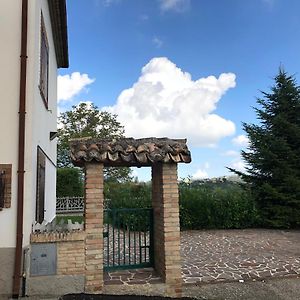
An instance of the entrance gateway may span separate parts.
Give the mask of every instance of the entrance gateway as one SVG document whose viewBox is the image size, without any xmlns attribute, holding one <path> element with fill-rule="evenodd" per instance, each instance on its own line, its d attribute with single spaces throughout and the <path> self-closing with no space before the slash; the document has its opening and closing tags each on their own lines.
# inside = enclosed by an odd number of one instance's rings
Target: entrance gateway
<svg viewBox="0 0 300 300">
<path fill-rule="evenodd" d="M 100 139 L 84 138 L 70 140 L 71 156 L 74 164 L 85 168 L 85 293 L 101 293 L 103 289 L 103 270 L 108 269 L 152 266 L 161 278 L 164 284 L 164 295 L 174 297 L 180 297 L 182 290 L 180 249 L 179 200 L 177 178 L 177 163 L 188 163 L 192 160 L 185 139 L 154 138 L 136 139 L 131 138 L 111 139 Z M 136 211 L 135 218 L 126 218 L 124 210 L 108 210 L 104 211 L 103 206 L 104 197 L 103 192 L 103 167 L 115 167 L 134 166 L 139 167 L 150 166 L 152 170 L 152 209 Z M 137 217 L 143 213 L 149 217 Z M 126 210 L 132 217 L 132 211 Z"/>
<path fill-rule="evenodd" d="M 153 212 L 151 208 L 138 208 L 134 209 L 124 208 L 119 209 L 108 209 L 104 210 L 104 230 L 103 234 L 104 240 L 104 271 L 123 269 L 133 269 L 137 268 L 154 267 L 153 229 Z"/>
</svg>

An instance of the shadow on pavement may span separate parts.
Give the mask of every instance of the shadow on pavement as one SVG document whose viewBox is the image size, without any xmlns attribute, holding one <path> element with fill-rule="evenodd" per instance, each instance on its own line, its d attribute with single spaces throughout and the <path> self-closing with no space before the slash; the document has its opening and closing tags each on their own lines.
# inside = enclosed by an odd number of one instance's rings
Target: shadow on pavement
<svg viewBox="0 0 300 300">
<path fill-rule="evenodd" d="M 93 294 L 86 294 L 80 293 L 82 294 L 68 294 L 61 297 L 60 296 L 60 300 L 124 300 L 172 300 L 196 300 L 195 298 L 185 297 L 179 298 L 175 298 L 156 296 L 152 296 L 132 295 L 106 295 L 102 294 L 97 295 Z"/>
</svg>

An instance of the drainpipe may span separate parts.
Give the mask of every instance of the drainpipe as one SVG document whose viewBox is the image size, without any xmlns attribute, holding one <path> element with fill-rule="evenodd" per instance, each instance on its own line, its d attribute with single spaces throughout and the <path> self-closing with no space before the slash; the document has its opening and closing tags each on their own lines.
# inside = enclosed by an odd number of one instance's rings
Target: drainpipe
<svg viewBox="0 0 300 300">
<path fill-rule="evenodd" d="M 26 80 L 27 58 L 27 50 L 28 8 L 28 0 L 22 0 L 22 8 L 21 31 L 21 45 L 20 68 L 20 83 L 19 106 L 19 125 L 18 148 L 18 173 L 17 196 L 17 218 L 16 241 L 15 260 L 13 282 L 12 298 L 18 298 L 20 290 L 21 268 L 23 240 L 23 217 L 24 195 L 24 177 L 25 169 L 24 171 L 25 141 L 25 126 L 26 104 Z"/>
</svg>

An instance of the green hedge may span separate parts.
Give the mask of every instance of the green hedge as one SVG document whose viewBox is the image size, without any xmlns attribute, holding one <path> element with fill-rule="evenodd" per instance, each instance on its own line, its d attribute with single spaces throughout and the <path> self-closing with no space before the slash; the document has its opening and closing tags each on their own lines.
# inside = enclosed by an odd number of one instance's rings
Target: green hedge
<svg viewBox="0 0 300 300">
<path fill-rule="evenodd" d="M 106 208 L 114 209 L 119 208 L 151 208 L 151 184 L 130 182 L 124 183 L 106 182 L 104 186 L 104 191 L 106 204 Z M 128 228 L 133 231 L 144 230 L 150 226 L 148 215 L 148 212 L 144 211 L 134 211 L 129 210 L 118 213 L 116 222 L 115 226 L 122 228 Z M 111 212 L 107 212 L 105 216 L 105 221 L 111 224 L 113 220 Z"/>
<path fill-rule="evenodd" d="M 258 224 L 258 213 L 253 199 L 249 191 L 238 184 L 234 183 L 218 184 L 220 183 L 203 183 L 190 185 L 182 184 L 179 185 L 180 199 L 180 217 L 181 229 L 217 229 L 244 228 L 253 227 Z M 108 208 L 142 208 L 151 207 L 151 184 L 139 183 L 131 183 L 109 183 L 105 184 L 105 197 L 107 199 Z"/>
<path fill-rule="evenodd" d="M 180 221 L 182 229 L 220 229 L 243 228 L 253 227 L 257 225 L 259 220 L 258 213 L 253 199 L 249 191 L 236 184 L 232 184 L 224 186 L 215 185 L 215 186 L 203 184 L 201 185 L 190 187 L 183 184 L 180 188 Z"/>
<path fill-rule="evenodd" d="M 104 194 L 107 204 L 107 208 L 151 208 L 151 183 L 139 183 L 131 182 L 123 183 L 107 182 L 104 186 Z"/>
</svg>

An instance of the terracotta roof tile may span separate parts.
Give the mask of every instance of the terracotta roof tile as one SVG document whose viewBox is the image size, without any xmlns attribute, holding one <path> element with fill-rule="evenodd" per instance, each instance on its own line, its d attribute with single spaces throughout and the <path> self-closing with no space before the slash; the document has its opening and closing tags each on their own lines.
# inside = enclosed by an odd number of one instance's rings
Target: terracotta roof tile
<svg viewBox="0 0 300 300">
<path fill-rule="evenodd" d="M 155 163 L 191 163 L 191 154 L 186 143 L 186 139 L 153 138 L 134 139 L 132 138 L 108 139 L 103 139 L 83 138 L 81 139 L 72 139 L 70 142 L 71 153 L 70 153 L 72 160 L 75 165 L 82 165 L 86 162 L 90 162 L 95 161 L 103 163 L 106 166 L 149 166 Z"/>
</svg>

